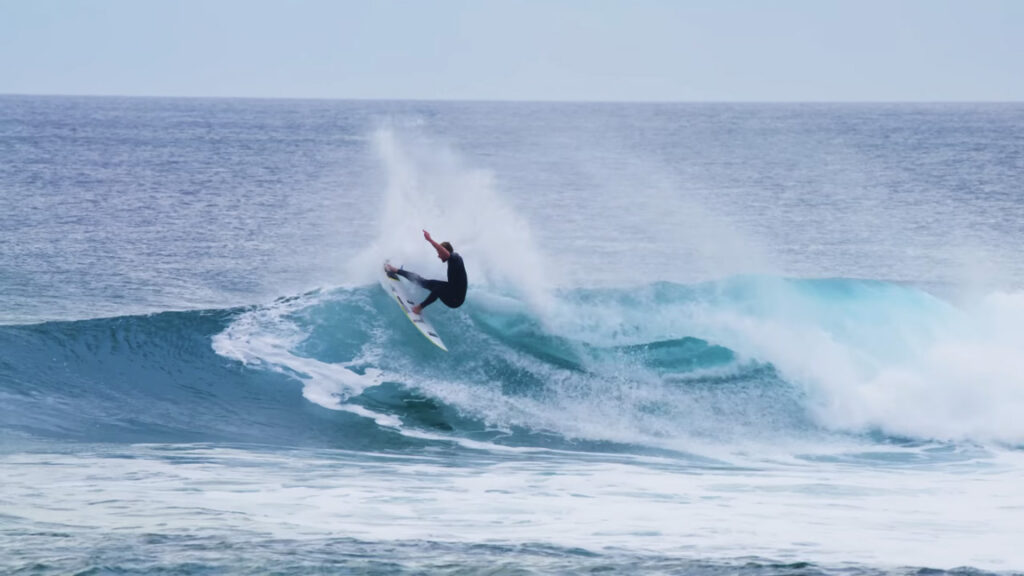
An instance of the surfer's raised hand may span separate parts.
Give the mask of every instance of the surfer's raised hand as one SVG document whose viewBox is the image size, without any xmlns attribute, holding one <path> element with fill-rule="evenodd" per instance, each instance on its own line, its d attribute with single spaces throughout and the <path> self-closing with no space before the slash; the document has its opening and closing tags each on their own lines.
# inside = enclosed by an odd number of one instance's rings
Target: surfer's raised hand
<svg viewBox="0 0 1024 576">
<path fill-rule="evenodd" d="M 423 232 L 424 238 L 429 242 L 433 243 L 430 233 L 424 229 Z"/>
</svg>

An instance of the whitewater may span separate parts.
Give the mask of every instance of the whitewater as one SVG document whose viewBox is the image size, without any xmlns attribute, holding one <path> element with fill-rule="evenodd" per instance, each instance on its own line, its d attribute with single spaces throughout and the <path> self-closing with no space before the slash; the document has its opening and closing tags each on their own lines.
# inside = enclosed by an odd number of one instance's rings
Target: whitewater
<svg viewBox="0 0 1024 576">
<path fill-rule="evenodd" d="M 599 571 L 670 574 L 802 574 L 1019 573 L 1023 571 L 1024 377 L 1024 228 L 1024 107 L 1019 105 L 585 104 L 162 99 L 3 96 L 0 104 L 0 445 L 0 573 L 216 573 L 543 574 Z M 463 308 L 426 310 L 451 352 L 439 351 L 412 327 L 376 282 L 384 258 L 430 277 L 445 275 L 421 229 L 452 243 L 465 260 L 471 288 Z"/>
</svg>

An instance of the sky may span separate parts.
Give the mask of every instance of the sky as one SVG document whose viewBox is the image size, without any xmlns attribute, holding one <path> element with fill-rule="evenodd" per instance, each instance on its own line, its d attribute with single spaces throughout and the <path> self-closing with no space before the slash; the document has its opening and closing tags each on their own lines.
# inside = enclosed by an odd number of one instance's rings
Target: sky
<svg viewBox="0 0 1024 576">
<path fill-rule="evenodd" d="M 372 99 L 599 101 L 917 101 L 1024 101 L 1024 0 L 277 0 L 0 0 L 0 94 L 27 94 Z"/>
</svg>

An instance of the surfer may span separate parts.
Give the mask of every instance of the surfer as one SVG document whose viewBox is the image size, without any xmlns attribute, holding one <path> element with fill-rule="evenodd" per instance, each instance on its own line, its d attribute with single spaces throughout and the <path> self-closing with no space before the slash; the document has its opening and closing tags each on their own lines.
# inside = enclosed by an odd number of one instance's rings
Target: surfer
<svg viewBox="0 0 1024 576">
<path fill-rule="evenodd" d="M 430 291 L 430 293 L 424 301 L 412 308 L 413 314 L 420 314 L 424 308 L 439 299 L 450 308 L 457 308 L 464 303 L 468 285 L 467 277 L 462 257 L 454 251 L 450 242 L 435 243 L 428 231 L 423 230 L 424 238 L 436 249 L 438 258 L 447 265 L 447 281 L 425 279 L 415 273 L 394 267 L 389 264 L 385 264 L 385 270 L 388 276 L 397 279 L 395 275 L 400 275 Z"/>
</svg>

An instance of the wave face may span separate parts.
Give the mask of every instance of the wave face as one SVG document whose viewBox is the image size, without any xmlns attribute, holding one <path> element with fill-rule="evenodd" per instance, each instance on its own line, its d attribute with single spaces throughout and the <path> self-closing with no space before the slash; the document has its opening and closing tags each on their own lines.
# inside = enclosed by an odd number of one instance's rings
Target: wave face
<svg viewBox="0 0 1024 576">
<path fill-rule="evenodd" d="M 281 414 L 301 413 L 304 408 L 281 379 L 246 370 L 217 356 L 210 347 L 210 337 L 223 330 L 239 311 L 171 312 L 152 315 L 3 327 L 0 331 L 0 342 L 7 353 L 0 373 L 2 422 L 8 430 L 84 441 L 143 442 L 181 441 L 186 442 L 228 440 L 259 442 L 275 437 L 294 438 L 316 433 L 282 422 Z"/>
<path fill-rule="evenodd" d="M 657 283 L 632 289 L 576 290 L 553 293 L 542 313 L 520 299 L 484 290 L 471 291 L 468 305 L 454 312 L 438 306 L 428 312 L 452 351 L 441 353 L 413 329 L 377 285 L 311 292 L 258 307 L 0 327 L 0 344 L 7 353 L 0 363 L 0 416 L 5 432 L 87 441 L 168 442 L 213 441 L 394 450 L 437 440 L 578 448 L 613 446 L 687 451 L 699 443 L 729 444 L 835 434 L 1022 444 L 1024 427 L 1014 415 L 1024 409 L 1017 323 L 1024 318 L 1024 296 L 995 293 L 973 307 L 957 307 L 915 288 L 872 281 L 743 277 L 695 285 Z"/>
</svg>

